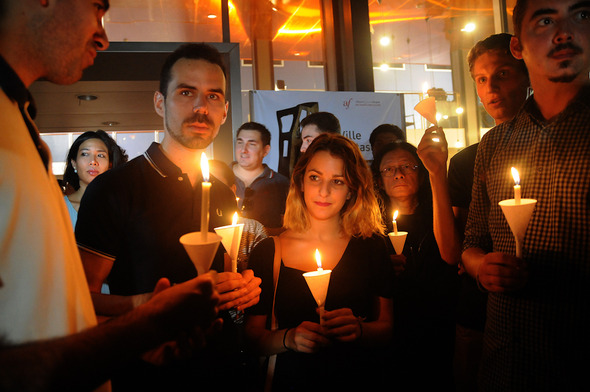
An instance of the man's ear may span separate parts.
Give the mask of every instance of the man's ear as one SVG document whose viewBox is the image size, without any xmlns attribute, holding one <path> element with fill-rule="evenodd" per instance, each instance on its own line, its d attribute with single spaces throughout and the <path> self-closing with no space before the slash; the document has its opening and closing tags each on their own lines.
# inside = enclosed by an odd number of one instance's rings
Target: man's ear
<svg viewBox="0 0 590 392">
<path fill-rule="evenodd" d="M 227 118 L 228 111 L 229 105 L 229 101 L 226 101 L 225 106 L 225 110 L 224 115 L 222 119 L 221 124 L 224 124 Z"/>
<path fill-rule="evenodd" d="M 154 107 L 157 114 L 163 118 L 165 118 L 164 117 L 165 109 L 164 111 L 165 100 L 164 96 L 161 92 L 157 91 L 154 94 Z"/>
<path fill-rule="evenodd" d="M 263 157 L 266 157 L 270 151 L 271 147 L 270 144 L 265 146 L 264 146 L 263 150 L 264 152 Z"/>
<path fill-rule="evenodd" d="M 515 36 L 514 36 L 512 37 L 511 38 L 510 45 L 510 49 L 512 54 L 516 59 L 520 60 L 524 57 L 522 57 L 522 53 L 523 49 L 519 39 Z"/>
</svg>

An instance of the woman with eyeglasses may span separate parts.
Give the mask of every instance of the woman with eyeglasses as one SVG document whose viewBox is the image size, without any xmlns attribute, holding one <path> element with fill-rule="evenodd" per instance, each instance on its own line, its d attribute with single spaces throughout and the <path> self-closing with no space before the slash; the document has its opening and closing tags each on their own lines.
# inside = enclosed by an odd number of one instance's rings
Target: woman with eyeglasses
<svg viewBox="0 0 590 392">
<path fill-rule="evenodd" d="M 397 142 L 386 145 L 372 163 L 372 169 L 380 198 L 383 216 L 388 231 L 392 231 L 394 210 L 398 211 L 396 222 L 398 230 L 408 232 L 402 255 L 396 255 L 391 245 L 390 250 L 392 260 L 396 266 L 396 284 L 394 288 L 394 332 L 391 352 L 396 373 L 395 386 L 402 390 L 425 390 L 454 391 L 453 378 L 453 364 L 455 329 L 455 309 L 459 286 L 457 267 L 449 264 L 441 257 L 433 224 L 433 189 L 439 190 L 438 183 L 429 181 L 429 172 L 419 157 L 416 147 L 406 142 Z M 429 156 L 428 167 L 433 169 L 437 166 L 432 163 L 432 149 L 447 150 L 444 135 L 437 135 L 438 141 L 433 140 L 434 129 L 429 129 L 421 143 L 421 151 Z M 446 175 L 437 170 L 432 176 Z"/>
<path fill-rule="evenodd" d="M 253 249 L 250 260 L 251 267 L 262 279 L 260 303 L 248 310 L 245 328 L 247 336 L 260 355 L 278 354 L 273 381 L 273 391 L 356 390 L 378 390 L 385 381 L 382 376 L 385 348 L 391 339 L 393 308 L 391 298 L 394 273 L 383 237 L 383 226 L 370 171 L 357 145 L 345 136 L 325 133 L 318 136 L 297 162 L 293 172 L 286 207 L 284 222 L 286 229 L 278 238 L 278 248 L 273 239 L 266 239 Z M 318 307 L 302 273 L 317 270 L 315 249 L 320 251 L 322 268 L 331 272 L 323 316 L 318 313 Z M 276 293 L 273 284 L 273 262 L 276 252 L 280 257 Z M 274 305 L 278 329 L 268 329 Z"/>
</svg>

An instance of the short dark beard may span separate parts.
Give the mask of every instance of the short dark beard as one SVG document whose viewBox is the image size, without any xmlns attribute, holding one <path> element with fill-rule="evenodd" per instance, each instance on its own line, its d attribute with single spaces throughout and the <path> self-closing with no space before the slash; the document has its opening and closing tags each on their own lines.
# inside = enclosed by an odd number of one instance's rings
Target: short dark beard
<svg viewBox="0 0 590 392">
<path fill-rule="evenodd" d="M 552 82 L 557 83 L 570 83 L 576 79 L 579 75 L 581 73 L 577 72 L 579 73 L 575 73 L 563 75 L 555 77 L 551 77 L 548 79 Z M 567 60 L 559 64 L 560 68 L 563 69 L 567 68 L 571 65 L 571 61 Z"/>
<path fill-rule="evenodd" d="M 183 146 L 190 149 L 194 149 L 199 150 L 207 148 L 211 144 L 212 140 L 205 139 L 199 138 L 185 138 L 182 133 L 182 127 L 178 133 L 171 131 L 167 118 L 166 117 L 165 124 L 166 130 L 169 136 Z M 207 118 L 207 123 L 210 121 Z M 183 124 L 187 123 L 186 120 Z"/>
</svg>

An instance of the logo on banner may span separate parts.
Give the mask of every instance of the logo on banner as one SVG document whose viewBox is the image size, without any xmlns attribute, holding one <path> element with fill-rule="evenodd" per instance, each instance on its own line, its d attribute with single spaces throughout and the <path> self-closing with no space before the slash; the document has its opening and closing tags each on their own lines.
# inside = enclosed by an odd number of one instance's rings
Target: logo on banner
<svg viewBox="0 0 590 392">
<path fill-rule="evenodd" d="M 349 99 L 344 101 L 343 100 L 343 105 L 346 109 L 347 111 L 350 107 L 350 103 L 351 105 L 352 98 Z"/>
</svg>

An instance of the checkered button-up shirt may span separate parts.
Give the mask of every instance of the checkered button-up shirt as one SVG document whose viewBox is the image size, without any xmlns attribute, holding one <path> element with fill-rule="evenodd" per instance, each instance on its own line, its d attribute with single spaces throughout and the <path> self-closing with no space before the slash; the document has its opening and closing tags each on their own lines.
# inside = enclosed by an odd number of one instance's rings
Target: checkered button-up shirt
<svg viewBox="0 0 590 392">
<path fill-rule="evenodd" d="M 587 85 L 558 117 L 550 122 L 544 121 L 533 99 L 529 99 L 515 118 L 494 128 L 483 137 L 479 147 L 475 167 L 472 198 L 466 230 L 464 249 L 476 247 L 489 251 L 515 254 L 515 240 L 498 202 L 514 197 L 511 167 L 517 168 L 520 174 L 522 197 L 536 199 L 537 203 L 522 243 L 522 255 L 529 268 L 529 279 L 526 287 L 519 292 L 499 294 L 491 293 L 488 298 L 487 320 L 480 383 L 483 390 L 513 391 L 548 390 L 577 390 L 588 385 L 582 378 L 590 369 L 590 162 L 590 86 Z"/>
</svg>

